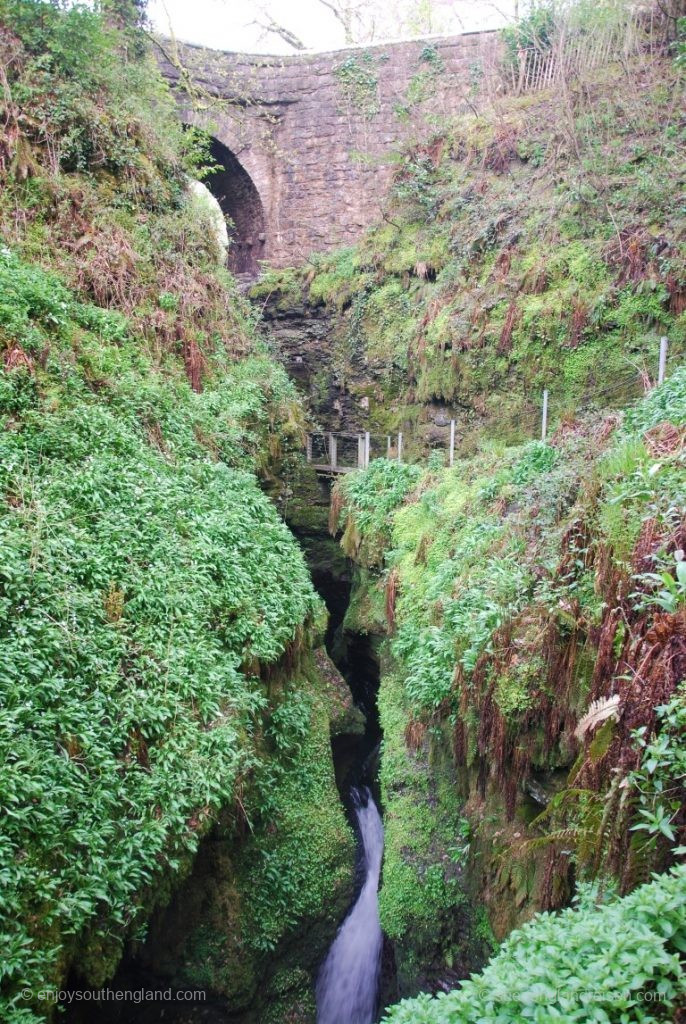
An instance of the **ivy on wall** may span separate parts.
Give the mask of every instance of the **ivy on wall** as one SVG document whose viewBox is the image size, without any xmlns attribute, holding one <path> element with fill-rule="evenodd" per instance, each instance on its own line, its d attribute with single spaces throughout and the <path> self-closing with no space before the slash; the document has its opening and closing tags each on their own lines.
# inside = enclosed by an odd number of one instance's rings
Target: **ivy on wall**
<svg viewBox="0 0 686 1024">
<path fill-rule="evenodd" d="M 348 57 L 334 69 L 334 74 L 338 82 L 348 115 L 355 113 L 361 113 L 365 120 L 372 120 L 381 110 L 378 77 L 375 64 L 388 60 L 387 54 L 376 58 L 370 53 L 366 51 L 359 55 L 352 55 Z"/>
</svg>

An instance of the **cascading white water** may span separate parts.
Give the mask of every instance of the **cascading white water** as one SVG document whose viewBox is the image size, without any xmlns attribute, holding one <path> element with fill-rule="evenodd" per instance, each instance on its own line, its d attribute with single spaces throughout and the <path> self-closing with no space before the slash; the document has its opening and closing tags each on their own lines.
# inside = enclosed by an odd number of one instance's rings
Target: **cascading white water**
<svg viewBox="0 0 686 1024">
<path fill-rule="evenodd" d="M 320 971 L 316 989 L 318 1013 L 317 1018 L 318 1024 L 371 1024 L 374 1020 L 379 980 L 382 944 L 382 934 L 379 918 L 377 893 L 383 852 L 383 826 L 379 812 L 368 788 L 352 789 L 353 803 L 362 839 L 364 882 L 356 902 L 341 926 Z"/>
</svg>

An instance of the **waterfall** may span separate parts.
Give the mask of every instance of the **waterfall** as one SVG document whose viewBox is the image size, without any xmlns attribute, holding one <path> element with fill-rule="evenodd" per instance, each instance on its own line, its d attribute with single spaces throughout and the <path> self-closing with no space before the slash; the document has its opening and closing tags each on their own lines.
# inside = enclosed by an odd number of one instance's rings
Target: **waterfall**
<svg viewBox="0 0 686 1024">
<path fill-rule="evenodd" d="M 379 918 L 377 894 L 383 851 L 383 827 L 380 815 L 368 787 L 352 788 L 353 804 L 362 840 L 364 883 L 356 901 L 340 928 L 320 972 L 317 984 L 317 1024 L 372 1024 L 375 1014 L 381 961 L 382 935 Z"/>
</svg>

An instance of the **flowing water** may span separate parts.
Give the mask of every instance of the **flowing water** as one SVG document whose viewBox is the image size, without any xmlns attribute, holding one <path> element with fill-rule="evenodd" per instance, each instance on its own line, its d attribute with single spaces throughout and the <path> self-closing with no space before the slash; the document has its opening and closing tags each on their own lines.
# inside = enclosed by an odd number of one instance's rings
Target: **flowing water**
<svg viewBox="0 0 686 1024">
<path fill-rule="evenodd" d="M 379 812 L 368 787 L 352 788 L 353 804 L 362 840 L 364 883 L 356 901 L 340 928 L 320 972 L 317 984 L 317 1024 L 372 1024 L 375 1016 L 379 980 L 382 945 L 382 934 L 379 918 L 377 893 L 383 852 L 383 826 Z"/>
</svg>

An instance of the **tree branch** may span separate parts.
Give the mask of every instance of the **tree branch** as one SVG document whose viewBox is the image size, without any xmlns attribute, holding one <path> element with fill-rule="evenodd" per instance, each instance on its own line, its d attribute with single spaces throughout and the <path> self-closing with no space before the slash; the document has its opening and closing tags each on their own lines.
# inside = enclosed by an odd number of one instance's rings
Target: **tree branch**
<svg viewBox="0 0 686 1024">
<path fill-rule="evenodd" d="M 302 51 L 307 48 L 301 39 L 287 28 L 279 23 L 267 12 L 263 11 L 263 16 L 269 20 L 265 23 L 256 19 L 247 24 L 254 25 L 262 29 L 265 34 L 272 34 L 276 35 L 295 50 Z"/>
</svg>

